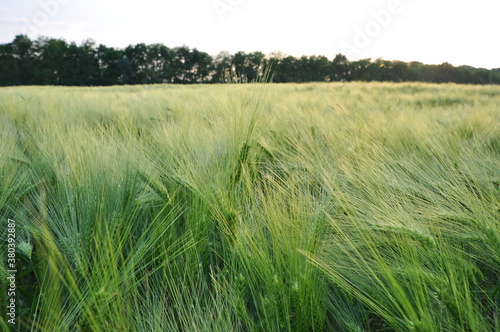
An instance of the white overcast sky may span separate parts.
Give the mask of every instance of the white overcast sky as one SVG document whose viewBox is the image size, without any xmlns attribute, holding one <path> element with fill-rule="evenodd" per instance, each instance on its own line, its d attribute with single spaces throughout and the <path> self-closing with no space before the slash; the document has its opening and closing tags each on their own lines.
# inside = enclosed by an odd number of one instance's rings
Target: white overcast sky
<svg viewBox="0 0 500 332">
<path fill-rule="evenodd" d="M 411 61 L 418 61 L 430 64 L 448 62 L 454 65 L 471 65 L 477 67 L 500 68 L 500 2 L 492 0 L 459 1 L 445 0 L 269 0 L 29 0 L 0 0 L 0 44 L 12 41 L 17 34 L 24 33 L 35 39 L 38 35 L 64 39 L 69 42 L 80 42 L 91 37 L 98 44 L 122 48 L 137 43 L 162 43 L 169 47 L 185 45 L 215 55 L 221 51 L 238 52 L 260 51 L 267 53 L 278 51 L 294 56 L 309 55 L 324 55 L 331 59 L 338 53 L 346 54 L 352 60 L 364 58 Z"/>
</svg>

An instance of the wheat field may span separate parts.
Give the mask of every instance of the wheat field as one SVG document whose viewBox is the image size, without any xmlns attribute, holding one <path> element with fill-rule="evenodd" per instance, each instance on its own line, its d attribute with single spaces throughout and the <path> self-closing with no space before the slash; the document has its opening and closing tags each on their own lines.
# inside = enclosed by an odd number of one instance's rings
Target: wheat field
<svg viewBox="0 0 500 332">
<path fill-rule="evenodd" d="M 323 83 L 319 84 L 285 84 L 162 85 L 110 87 L 18 87 L 0 88 L 0 330 L 20 331 L 500 331 L 500 86 L 371 83 Z M 16 324 L 7 322 L 7 220 L 16 221 Z"/>
</svg>

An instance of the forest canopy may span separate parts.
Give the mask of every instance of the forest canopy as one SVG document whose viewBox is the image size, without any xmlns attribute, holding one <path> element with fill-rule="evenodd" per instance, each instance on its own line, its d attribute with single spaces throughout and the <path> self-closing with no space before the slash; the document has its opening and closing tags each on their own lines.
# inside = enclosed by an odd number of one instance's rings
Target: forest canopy
<svg viewBox="0 0 500 332">
<path fill-rule="evenodd" d="M 33 41 L 27 35 L 18 35 L 11 43 L 0 44 L 0 86 L 31 85 L 98 86 L 133 84 L 179 83 L 189 84 L 198 83 L 222 83 L 229 80 L 241 82 L 258 82 L 263 67 L 271 69 L 274 74 L 272 81 L 278 83 L 297 82 L 370 81 L 454 83 L 471 84 L 500 84 L 500 68 L 490 70 L 468 66 L 454 66 L 446 62 L 439 65 L 431 65 L 415 62 L 364 59 L 353 61 L 338 53 L 333 59 L 322 56 L 308 56 L 296 57 L 277 52 L 266 55 L 261 52 L 238 52 L 234 54 L 222 52 L 214 56 L 194 48 L 185 46 L 170 48 L 162 44 L 137 44 L 121 49 L 96 44 L 93 40 L 89 39 L 78 44 L 60 39 L 40 37 Z"/>
</svg>

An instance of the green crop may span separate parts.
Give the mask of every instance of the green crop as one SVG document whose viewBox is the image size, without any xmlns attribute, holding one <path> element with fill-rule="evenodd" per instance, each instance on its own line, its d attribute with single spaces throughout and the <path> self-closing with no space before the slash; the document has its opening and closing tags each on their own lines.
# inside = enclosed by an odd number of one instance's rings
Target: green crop
<svg viewBox="0 0 500 332">
<path fill-rule="evenodd" d="M 373 83 L 324 83 L 320 84 L 174 85 L 134 86 L 101 88 L 17 87 L 0 88 L 0 328 L 14 331 L 495 331 L 500 330 L 500 87 L 488 86 Z M 7 320 L 7 218 L 16 220 L 17 260 L 17 321 L 13 327 Z"/>
</svg>

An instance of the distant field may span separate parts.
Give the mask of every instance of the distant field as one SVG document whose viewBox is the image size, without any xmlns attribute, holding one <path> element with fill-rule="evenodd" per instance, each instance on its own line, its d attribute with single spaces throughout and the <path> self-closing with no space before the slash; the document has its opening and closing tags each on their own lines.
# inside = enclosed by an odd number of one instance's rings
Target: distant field
<svg viewBox="0 0 500 332">
<path fill-rule="evenodd" d="M 27 331 L 482 331 L 500 331 L 500 86 L 480 86 L 372 83 L 321 84 L 175 85 L 135 86 L 99 88 L 23 87 L 0 88 L 0 330 Z M 15 220 L 17 271 L 16 325 L 8 322 L 8 219 Z"/>
</svg>

